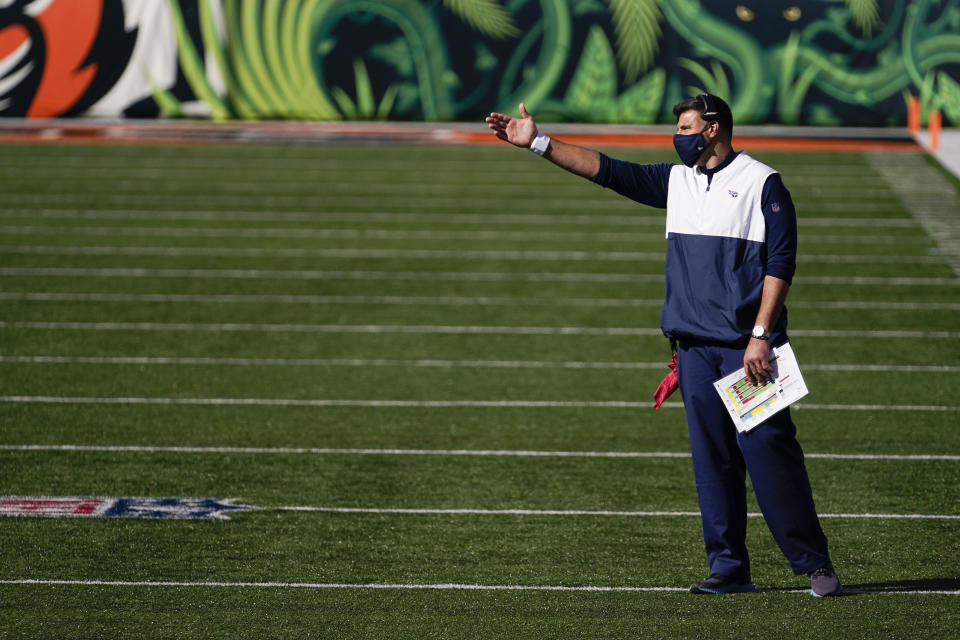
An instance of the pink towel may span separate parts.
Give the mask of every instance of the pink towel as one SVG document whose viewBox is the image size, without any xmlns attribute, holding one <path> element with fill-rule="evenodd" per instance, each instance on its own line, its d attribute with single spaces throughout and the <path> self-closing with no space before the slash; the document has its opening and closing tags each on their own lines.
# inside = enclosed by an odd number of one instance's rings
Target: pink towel
<svg viewBox="0 0 960 640">
<path fill-rule="evenodd" d="M 661 405 L 678 387 L 678 382 L 676 370 L 677 368 L 677 356 L 674 352 L 672 360 L 668 365 L 671 370 L 661 382 L 657 388 L 653 395 L 655 402 L 655 409 L 659 409 Z"/>
</svg>

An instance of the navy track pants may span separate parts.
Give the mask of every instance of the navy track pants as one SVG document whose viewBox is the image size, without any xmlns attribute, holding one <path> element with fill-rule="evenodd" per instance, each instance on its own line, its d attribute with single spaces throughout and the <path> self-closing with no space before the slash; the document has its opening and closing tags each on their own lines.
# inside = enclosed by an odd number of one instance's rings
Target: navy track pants
<svg viewBox="0 0 960 640">
<path fill-rule="evenodd" d="M 686 410 L 695 478 L 702 518 L 703 532 L 710 572 L 750 580 L 750 564 L 745 541 L 747 517 L 745 471 L 749 473 L 762 514 L 775 540 L 797 574 L 809 573 L 829 563 L 827 542 L 816 513 L 802 451 L 788 409 L 781 411 L 747 433 L 737 431 L 712 383 L 721 377 L 743 366 L 744 348 L 714 345 L 681 344 L 678 349 L 678 381 Z"/>
</svg>

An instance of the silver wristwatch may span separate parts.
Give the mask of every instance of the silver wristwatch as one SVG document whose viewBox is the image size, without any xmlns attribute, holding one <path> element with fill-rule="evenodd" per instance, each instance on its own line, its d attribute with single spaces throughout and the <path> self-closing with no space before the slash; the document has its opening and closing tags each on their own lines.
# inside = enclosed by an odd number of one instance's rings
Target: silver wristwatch
<svg viewBox="0 0 960 640">
<path fill-rule="evenodd" d="M 756 325 L 753 329 L 751 334 L 753 338 L 761 340 L 768 340 L 770 336 L 769 331 L 762 325 Z"/>
</svg>

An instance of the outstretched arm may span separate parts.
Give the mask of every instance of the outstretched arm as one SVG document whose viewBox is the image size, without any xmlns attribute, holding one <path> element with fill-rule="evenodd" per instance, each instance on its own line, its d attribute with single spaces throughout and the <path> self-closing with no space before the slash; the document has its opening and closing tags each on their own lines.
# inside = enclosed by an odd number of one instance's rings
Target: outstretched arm
<svg viewBox="0 0 960 640">
<path fill-rule="evenodd" d="M 598 152 L 563 142 L 551 137 L 549 146 L 544 154 L 545 158 L 564 169 L 587 179 L 593 179 L 600 170 L 600 157 Z M 498 113 L 491 113 L 486 122 L 498 138 L 519 147 L 529 148 L 539 132 L 533 118 L 526 110 L 524 103 L 519 103 L 520 119 Z"/>
</svg>

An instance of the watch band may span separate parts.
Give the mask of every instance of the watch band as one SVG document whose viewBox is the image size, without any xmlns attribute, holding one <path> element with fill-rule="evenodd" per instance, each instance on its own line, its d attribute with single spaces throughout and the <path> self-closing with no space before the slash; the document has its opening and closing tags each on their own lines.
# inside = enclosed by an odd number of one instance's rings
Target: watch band
<svg viewBox="0 0 960 640">
<path fill-rule="evenodd" d="M 538 134 L 531 143 L 529 149 L 538 155 L 543 156 L 549 147 L 550 141 L 550 137 L 544 134 Z"/>
</svg>

